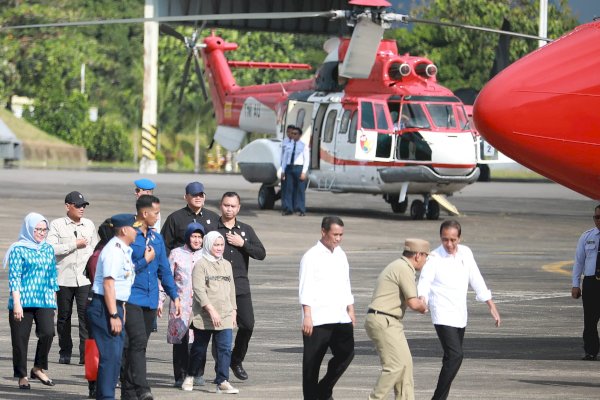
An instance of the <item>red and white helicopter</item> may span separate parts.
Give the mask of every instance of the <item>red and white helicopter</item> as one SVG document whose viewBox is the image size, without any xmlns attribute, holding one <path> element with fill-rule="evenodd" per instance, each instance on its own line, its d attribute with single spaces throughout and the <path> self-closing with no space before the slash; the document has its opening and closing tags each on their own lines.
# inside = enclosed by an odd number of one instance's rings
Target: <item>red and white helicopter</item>
<svg viewBox="0 0 600 400">
<path fill-rule="evenodd" d="M 487 84 L 479 94 L 474 107 L 474 119 L 476 127 L 492 145 L 516 161 L 541 174 L 569 188 L 593 199 L 600 200 L 600 72 L 600 19 L 580 26 L 560 38 L 517 61 L 503 71 Z"/>
<path fill-rule="evenodd" d="M 352 38 L 330 39 L 324 46 L 327 56 L 313 79 L 240 87 L 231 73 L 231 67 L 286 68 L 308 68 L 303 64 L 283 64 L 228 61 L 225 54 L 238 47 L 213 34 L 197 45 L 194 37 L 185 41 L 190 51 L 188 62 L 193 56 L 199 71 L 197 57 L 202 57 L 218 125 L 214 139 L 229 151 L 238 151 L 249 132 L 269 133 L 273 138 L 253 140 L 237 154 L 236 160 L 243 175 L 248 181 L 261 183 L 258 199 L 259 207 L 267 209 L 273 208 L 278 195 L 276 191 L 280 176 L 281 143 L 287 124 L 294 124 L 303 130 L 302 138 L 310 147 L 309 187 L 335 193 L 349 192 L 381 194 L 395 212 L 404 213 L 408 205 L 407 194 L 423 196 L 411 202 L 410 214 L 413 219 L 438 219 L 441 204 L 454 214 L 458 211 L 441 195 L 451 195 L 478 179 L 478 138 L 474 135 L 462 102 L 436 80 L 437 67 L 427 58 L 398 53 L 395 41 L 382 39 L 384 30 L 394 21 L 406 22 L 408 16 L 385 11 L 391 5 L 385 0 L 353 0 L 348 3 L 355 8 L 350 11 L 332 11 L 331 16 L 345 19 L 354 27 Z"/>
</svg>

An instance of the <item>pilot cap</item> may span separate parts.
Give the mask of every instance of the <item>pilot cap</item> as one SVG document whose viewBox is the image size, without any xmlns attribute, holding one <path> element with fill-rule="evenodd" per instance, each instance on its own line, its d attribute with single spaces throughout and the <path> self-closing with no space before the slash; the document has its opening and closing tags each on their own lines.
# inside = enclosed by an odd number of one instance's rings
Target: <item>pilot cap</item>
<svg viewBox="0 0 600 400">
<path fill-rule="evenodd" d="M 405 239 L 404 247 L 404 251 L 409 251 L 415 253 L 423 253 L 430 254 L 430 243 L 426 240 L 415 238 Z"/>
<path fill-rule="evenodd" d="M 135 222 L 135 216 L 131 214 L 127 214 L 126 213 L 122 214 L 119 214 L 115 215 L 110 218 L 110 225 L 114 228 L 119 228 L 127 226 L 129 226 L 133 227 Z"/>
<path fill-rule="evenodd" d="M 146 178 L 142 178 L 134 181 L 135 186 L 140 189 L 145 190 L 151 190 L 155 189 L 156 185 L 152 180 Z"/>
</svg>

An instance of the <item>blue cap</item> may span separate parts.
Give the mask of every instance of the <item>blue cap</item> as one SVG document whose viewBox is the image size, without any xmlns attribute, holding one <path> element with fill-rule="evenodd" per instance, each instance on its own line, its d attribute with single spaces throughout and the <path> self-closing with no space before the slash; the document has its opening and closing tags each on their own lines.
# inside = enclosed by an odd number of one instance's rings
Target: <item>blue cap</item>
<svg viewBox="0 0 600 400">
<path fill-rule="evenodd" d="M 112 216 L 110 219 L 110 225 L 114 228 L 119 228 L 127 226 L 133 226 L 135 222 L 135 216 L 131 214 L 119 214 Z"/>
<path fill-rule="evenodd" d="M 199 194 L 200 193 L 204 193 L 204 187 L 202 183 L 198 182 L 190 182 L 186 187 L 186 194 L 193 195 Z"/>
<path fill-rule="evenodd" d="M 155 189 L 156 185 L 152 180 L 146 178 L 142 178 L 134 181 L 135 186 L 140 189 L 145 190 L 151 190 Z"/>
</svg>

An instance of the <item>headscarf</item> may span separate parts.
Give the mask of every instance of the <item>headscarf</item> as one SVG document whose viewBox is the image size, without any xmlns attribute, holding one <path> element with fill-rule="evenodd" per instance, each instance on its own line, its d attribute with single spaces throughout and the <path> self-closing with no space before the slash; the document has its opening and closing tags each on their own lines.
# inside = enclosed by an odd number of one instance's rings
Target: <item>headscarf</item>
<svg viewBox="0 0 600 400">
<path fill-rule="evenodd" d="M 203 239 L 203 243 L 202 256 L 208 260 L 212 262 L 218 261 L 218 260 L 222 259 L 222 256 L 218 258 L 212 255 L 211 250 L 215 241 L 220 237 L 224 240 L 223 236 L 217 231 L 211 231 L 205 235 Z"/>
<path fill-rule="evenodd" d="M 184 239 L 187 246 L 190 250 L 194 251 L 191 246 L 190 243 L 190 239 L 192 234 L 196 232 L 202 233 L 201 234 L 204 239 L 205 233 L 205 229 L 203 225 L 199 223 L 195 222 L 191 222 L 187 227 L 184 235 Z"/>
<path fill-rule="evenodd" d="M 3 260 L 3 265 L 4 269 L 8 265 L 10 254 L 15 247 L 25 247 L 37 251 L 46 241 L 45 239 L 38 243 L 34 238 L 34 232 L 35 228 L 40 222 L 45 221 L 46 223 L 46 227 L 49 228 L 48 220 L 40 214 L 31 211 L 24 219 L 19 236 L 19 240 L 11 245 L 7 251 Z"/>
</svg>

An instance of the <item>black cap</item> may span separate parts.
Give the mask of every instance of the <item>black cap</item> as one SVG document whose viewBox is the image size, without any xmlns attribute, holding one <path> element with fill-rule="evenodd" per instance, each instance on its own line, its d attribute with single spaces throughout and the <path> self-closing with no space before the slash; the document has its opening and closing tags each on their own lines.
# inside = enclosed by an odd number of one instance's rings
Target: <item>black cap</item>
<svg viewBox="0 0 600 400">
<path fill-rule="evenodd" d="M 87 202 L 81 193 L 76 191 L 75 191 L 68 193 L 65 198 L 65 203 L 68 204 L 73 204 L 76 206 L 89 205 L 89 202 Z"/>
</svg>

